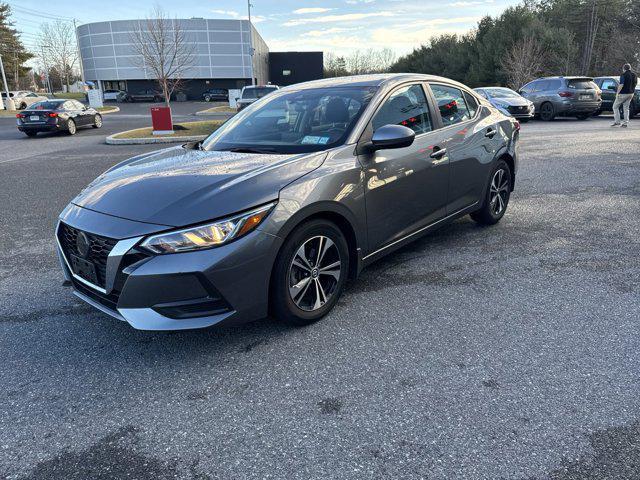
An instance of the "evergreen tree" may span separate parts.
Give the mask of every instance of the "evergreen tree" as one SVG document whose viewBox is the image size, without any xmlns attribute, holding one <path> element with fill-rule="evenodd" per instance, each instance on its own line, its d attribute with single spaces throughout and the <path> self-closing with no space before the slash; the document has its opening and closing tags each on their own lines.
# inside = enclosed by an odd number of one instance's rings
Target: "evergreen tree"
<svg viewBox="0 0 640 480">
<path fill-rule="evenodd" d="M 2 57 L 8 84 L 10 89 L 20 89 L 19 81 L 27 75 L 29 69 L 23 64 L 34 56 L 26 51 L 18 35 L 17 31 L 13 27 L 14 23 L 10 20 L 11 10 L 9 5 L 5 3 L 0 3 L 0 54 Z M 0 76 L 0 85 L 4 90 L 4 84 Z"/>
</svg>

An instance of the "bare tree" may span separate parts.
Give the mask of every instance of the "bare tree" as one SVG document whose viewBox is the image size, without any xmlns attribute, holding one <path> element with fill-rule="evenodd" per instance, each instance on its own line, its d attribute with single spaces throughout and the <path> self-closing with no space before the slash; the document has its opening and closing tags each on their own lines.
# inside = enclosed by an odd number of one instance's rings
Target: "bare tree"
<svg viewBox="0 0 640 480">
<path fill-rule="evenodd" d="M 62 76 L 68 89 L 70 84 L 70 80 L 73 75 L 73 71 L 78 60 L 77 48 L 74 29 L 72 23 L 65 21 L 58 20 L 52 23 L 46 23 L 42 24 L 38 38 L 38 50 L 42 51 L 43 61 L 50 66 L 55 66 Z"/>
<path fill-rule="evenodd" d="M 502 60 L 502 68 L 506 74 L 508 83 L 510 87 L 516 90 L 526 83 L 535 78 L 543 71 L 544 52 L 542 47 L 533 35 L 529 35 L 524 38 L 512 46 Z"/>
<path fill-rule="evenodd" d="M 140 28 L 133 32 L 131 36 L 134 51 L 137 55 L 132 61 L 138 68 L 149 70 L 157 81 L 165 99 L 165 104 L 169 106 L 171 95 L 178 89 L 184 80 L 184 75 L 193 64 L 195 56 L 195 43 L 188 41 L 187 35 L 176 20 L 170 19 L 160 7 L 155 6 L 152 16 L 140 22 Z"/>
</svg>

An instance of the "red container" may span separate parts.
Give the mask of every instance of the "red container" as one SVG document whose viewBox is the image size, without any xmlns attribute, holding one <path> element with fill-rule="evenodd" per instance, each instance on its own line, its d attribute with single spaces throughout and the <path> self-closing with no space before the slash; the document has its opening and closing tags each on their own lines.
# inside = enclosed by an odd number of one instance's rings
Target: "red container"
<svg viewBox="0 0 640 480">
<path fill-rule="evenodd" d="M 162 106 L 164 107 L 152 107 L 151 112 L 153 132 L 154 135 L 167 134 L 174 133 L 173 129 L 171 111 L 170 107 Z"/>
</svg>

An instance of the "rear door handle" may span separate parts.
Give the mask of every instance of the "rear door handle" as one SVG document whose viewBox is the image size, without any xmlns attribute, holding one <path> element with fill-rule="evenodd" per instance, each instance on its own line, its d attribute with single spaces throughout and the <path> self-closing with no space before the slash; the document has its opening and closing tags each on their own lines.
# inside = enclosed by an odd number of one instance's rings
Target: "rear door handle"
<svg viewBox="0 0 640 480">
<path fill-rule="evenodd" d="M 496 134 L 497 132 L 498 131 L 492 128 L 490 128 L 486 130 L 485 137 L 492 139 Z"/>
<path fill-rule="evenodd" d="M 446 153 L 446 148 L 441 148 L 435 147 L 433 151 L 430 155 L 430 158 L 435 159 L 439 159 L 445 155 Z"/>
</svg>

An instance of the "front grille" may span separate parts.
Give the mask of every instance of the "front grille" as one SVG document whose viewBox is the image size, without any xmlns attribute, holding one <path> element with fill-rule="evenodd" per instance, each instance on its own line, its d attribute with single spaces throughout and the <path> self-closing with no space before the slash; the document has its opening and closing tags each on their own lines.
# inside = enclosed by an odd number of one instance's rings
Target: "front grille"
<svg viewBox="0 0 640 480">
<path fill-rule="evenodd" d="M 528 113 L 530 107 L 526 106 L 509 106 L 508 109 L 509 113 L 517 114 L 522 113 Z"/>
<path fill-rule="evenodd" d="M 87 256 L 83 257 L 78 250 L 76 242 L 80 230 L 74 228 L 61 222 L 58 232 L 58 238 L 64 254 L 71 265 L 70 255 L 81 257 L 94 264 L 96 270 L 97 284 L 100 287 L 105 288 L 106 280 L 106 268 L 108 255 L 116 244 L 117 240 L 84 232 L 89 240 L 89 250 Z"/>
<path fill-rule="evenodd" d="M 73 288 L 81 293 L 97 302 L 106 307 L 110 310 L 117 312 L 117 304 L 120 293 L 115 291 L 110 294 L 104 294 L 93 289 L 76 280 L 75 278 L 72 278 L 72 282 Z"/>
</svg>

